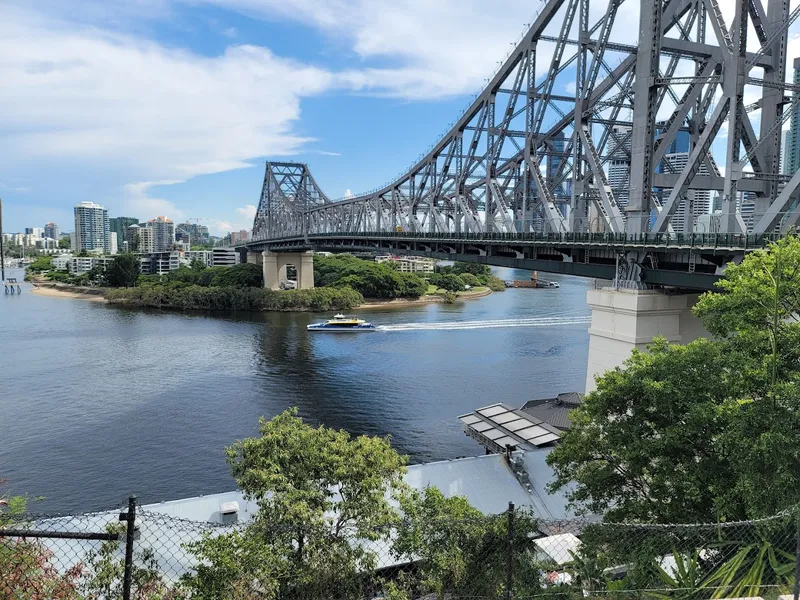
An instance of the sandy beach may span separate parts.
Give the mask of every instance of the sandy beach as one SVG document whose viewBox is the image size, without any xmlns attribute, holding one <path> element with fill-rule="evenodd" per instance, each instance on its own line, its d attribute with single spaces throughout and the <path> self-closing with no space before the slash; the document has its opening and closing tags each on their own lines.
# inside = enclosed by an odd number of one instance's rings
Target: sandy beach
<svg viewBox="0 0 800 600">
<path fill-rule="evenodd" d="M 412 306 L 430 303 L 444 303 L 444 296 L 429 294 L 413 300 L 409 299 L 373 300 L 367 301 L 352 310 L 363 309 L 367 309 L 384 308 L 388 307 L 392 308 Z M 458 294 L 457 300 L 467 300 L 476 299 L 490 295 L 492 291 L 488 289 L 475 292 L 463 292 Z"/>
<path fill-rule="evenodd" d="M 32 293 L 38 295 L 52 297 L 78 299 L 95 302 L 106 302 L 106 299 L 101 295 L 94 293 L 86 293 L 52 287 L 44 287 L 34 284 L 34 288 L 29 291 Z"/>
</svg>

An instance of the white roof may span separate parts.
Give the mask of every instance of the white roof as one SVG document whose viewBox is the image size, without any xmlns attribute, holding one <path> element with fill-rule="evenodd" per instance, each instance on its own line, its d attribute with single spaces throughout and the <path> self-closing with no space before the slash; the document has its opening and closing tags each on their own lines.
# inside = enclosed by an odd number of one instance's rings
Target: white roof
<svg viewBox="0 0 800 600">
<path fill-rule="evenodd" d="M 499 514 L 507 510 L 510 501 L 518 508 L 529 509 L 544 519 L 560 518 L 565 515 L 564 500 L 561 496 L 547 496 L 544 486 L 550 478 L 541 471 L 548 449 L 515 454 L 515 459 L 521 455 L 526 466 L 525 454 L 535 454 L 528 460 L 538 471 L 529 474 L 531 489 L 520 481 L 507 463 L 503 455 L 489 455 L 408 466 L 405 480 L 411 487 L 421 491 L 428 487 L 437 487 L 446 497 L 463 496 L 477 509 L 485 514 Z M 137 521 L 140 533 L 139 547 L 150 547 L 161 570 L 169 577 L 176 578 L 190 570 L 195 560 L 184 548 L 185 544 L 199 540 L 204 532 L 225 533 L 231 529 L 223 524 L 221 510 L 233 503 L 238 504 L 238 523 L 249 521 L 257 511 L 257 503 L 245 499 L 241 490 L 222 493 L 144 505 L 140 509 Z M 117 521 L 117 511 L 59 519 L 51 519 L 39 524 L 43 527 L 67 531 L 102 531 L 108 523 Z M 87 549 L 86 541 L 54 540 L 57 568 L 68 569 L 72 564 L 58 564 L 58 557 L 63 556 L 67 562 Z M 376 543 L 362 542 L 376 552 L 379 568 L 398 564 L 398 559 L 390 553 L 384 542 Z M 75 546 L 75 551 L 64 553 L 64 545 Z"/>
<path fill-rule="evenodd" d="M 581 544 L 581 540 L 571 533 L 564 533 L 536 539 L 534 542 L 545 554 L 560 566 L 573 561 L 573 553 L 577 554 Z"/>
</svg>

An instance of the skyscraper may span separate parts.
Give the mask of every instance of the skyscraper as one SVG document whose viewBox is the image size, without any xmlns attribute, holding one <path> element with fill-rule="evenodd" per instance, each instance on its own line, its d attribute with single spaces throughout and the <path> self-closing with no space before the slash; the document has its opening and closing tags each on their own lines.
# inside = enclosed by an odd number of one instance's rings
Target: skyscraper
<svg viewBox="0 0 800 600">
<path fill-rule="evenodd" d="M 800 169 L 800 103 L 795 102 L 791 110 L 790 123 L 790 131 L 787 142 L 786 159 L 784 162 L 784 173 L 792 175 Z M 794 69 L 793 80 L 795 85 L 800 84 L 800 56 L 794 59 Z M 794 96 L 797 97 L 797 91 Z"/>
<path fill-rule="evenodd" d="M 75 243 L 73 249 L 80 252 L 85 251 L 95 251 L 99 250 L 106 253 L 110 253 L 109 219 L 108 212 L 103 206 L 89 202 L 82 202 L 74 207 L 75 229 Z"/>
<path fill-rule="evenodd" d="M 109 219 L 109 227 L 111 232 L 116 232 L 118 245 L 119 247 L 123 247 L 124 242 L 129 241 L 127 238 L 127 229 L 132 225 L 136 225 L 140 222 L 137 218 L 129 217 L 118 217 Z"/>
<path fill-rule="evenodd" d="M 608 168 L 608 181 L 618 205 L 622 209 L 626 208 L 628 201 L 630 168 L 631 162 L 631 127 L 623 125 L 618 125 L 613 127 L 609 142 L 609 151 L 611 155 Z"/>
<path fill-rule="evenodd" d="M 153 252 L 163 252 L 171 250 L 175 242 L 175 227 L 173 221 L 164 216 L 157 216 L 156 218 L 148 221 L 147 227 L 153 230 L 153 243 L 154 247 Z"/>
<path fill-rule="evenodd" d="M 57 224 L 53 222 L 50 222 L 44 225 L 44 237 L 53 239 L 57 241 L 60 239 L 60 230 Z"/>
<path fill-rule="evenodd" d="M 194 223 L 179 223 L 176 227 L 176 238 L 179 231 L 182 232 L 181 239 L 185 241 L 188 241 L 193 245 L 202 244 L 204 245 L 209 243 L 209 232 L 208 227 Z M 183 234 L 187 234 L 189 238 L 188 240 L 185 238 Z"/>
<path fill-rule="evenodd" d="M 547 185 L 550 189 L 558 207 L 563 217 L 568 217 L 569 207 L 569 200 L 566 193 L 566 188 L 563 182 L 555 186 L 555 184 L 559 170 L 564 158 L 564 154 L 566 147 L 566 139 L 563 132 L 557 132 L 552 141 L 553 152 L 546 154 L 546 181 Z"/>
<path fill-rule="evenodd" d="M 699 216 L 709 214 L 711 207 L 711 192 L 707 190 L 687 190 L 685 198 L 680 199 L 671 219 L 672 228 L 675 233 L 689 233 L 694 230 L 695 222 Z M 691 133 L 686 130 L 679 130 L 666 150 L 663 160 L 656 166 L 656 173 L 679 174 L 687 164 L 691 149 Z M 661 188 L 659 192 L 662 202 L 666 201 L 672 190 L 671 188 Z M 706 164 L 702 163 L 698 174 L 705 175 L 709 174 Z M 710 233 L 703 230 L 705 224 L 700 224 L 699 233 Z M 658 132 L 662 132 L 660 123 L 657 124 Z"/>
</svg>

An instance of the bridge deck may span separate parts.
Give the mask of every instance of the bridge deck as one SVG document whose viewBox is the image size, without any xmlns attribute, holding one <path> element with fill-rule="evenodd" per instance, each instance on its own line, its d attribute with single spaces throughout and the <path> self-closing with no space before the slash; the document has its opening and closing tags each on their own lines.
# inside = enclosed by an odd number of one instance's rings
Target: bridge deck
<svg viewBox="0 0 800 600">
<path fill-rule="evenodd" d="M 778 235 L 700 234 L 677 235 L 661 234 L 630 235 L 603 233 L 564 233 L 560 234 L 508 233 L 458 234 L 403 232 L 351 232 L 341 233 L 298 235 L 252 241 L 242 247 L 249 250 L 294 251 L 312 249 L 339 252 L 383 252 L 424 256 L 438 259 L 477 262 L 489 265 L 524 269 L 602 279 L 614 279 L 619 258 L 633 255 L 642 268 L 644 282 L 649 285 L 701 290 L 712 290 L 727 263 L 741 259 L 745 253 L 764 248 L 777 239 Z"/>
</svg>

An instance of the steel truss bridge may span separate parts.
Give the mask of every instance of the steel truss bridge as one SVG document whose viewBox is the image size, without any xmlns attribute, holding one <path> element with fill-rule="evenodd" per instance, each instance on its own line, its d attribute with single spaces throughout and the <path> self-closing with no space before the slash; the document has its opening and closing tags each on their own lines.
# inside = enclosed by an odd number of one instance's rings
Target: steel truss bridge
<svg viewBox="0 0 800 600">
<path fill-rule="evenodd" d="M 794 227 L 800 217 L 797 199 L 800 174 L 781 174 L 781 131 L 800 96 L 800 85 L 786 82 L 788 28 L 800 14 L 800 5 L 791 10 L 789 0 L 723 0 L 693 0 L 546 0 L 532 24 L 479 95 L 450 128 L 414 165 L 385 186 L 362 195 L 336 200 L 326 196 L 305 164 L 268 162 L 250 247 L 283 250 L 312 247 L 344 250 L 372 248 L 431 255 L 470 256 L 498 265 L 504 257 L 518 262 L 509 265 L 595 276 L 613 275 L 617 256 L 631 251 L 654 283 L 706 288 L 695 276 L 713 277 L 726 262 Z M 627 9 L 639 9 L 638 40 L 622 17 Z M 708 217 L 710 204 L 718 204 L 717 214 Z"/>
</svg>

